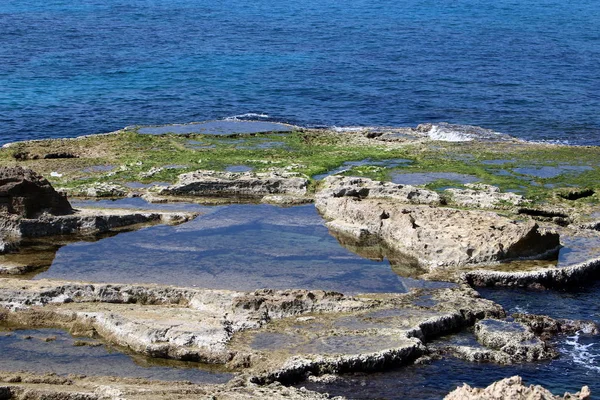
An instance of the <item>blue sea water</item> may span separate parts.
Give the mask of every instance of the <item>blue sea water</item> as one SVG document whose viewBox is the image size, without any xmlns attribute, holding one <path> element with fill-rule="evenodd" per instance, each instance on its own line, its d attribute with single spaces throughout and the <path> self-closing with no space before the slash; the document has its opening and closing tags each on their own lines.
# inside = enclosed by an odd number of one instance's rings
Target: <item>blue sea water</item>
<svg viewBox="0 0 600 400">
<path fill-rule="evenodd" d="M 207 0 L 1 0 L 0 5 L 0 142 L 49 137 L 65 137 L 104 132 L 135 124 L 161 124 L 218 119 L 250 112 L 269 115 L 269 119 L 307 126 L 394 126 L 443 121 L 481 126 L 526 139 L 568 141 L 575 144 L 600 144 L 600 3 L 594 0 L 543 0 L 532 2 L 509 0 L 459 0 L 451 2 L 428 0 L 337 1 Z"/>
</svg>

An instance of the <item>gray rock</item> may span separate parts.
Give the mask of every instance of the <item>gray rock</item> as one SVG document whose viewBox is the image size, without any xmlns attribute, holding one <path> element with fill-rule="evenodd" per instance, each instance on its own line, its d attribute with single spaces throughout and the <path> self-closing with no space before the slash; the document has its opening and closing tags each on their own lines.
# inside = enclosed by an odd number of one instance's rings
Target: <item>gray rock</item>
<svg viewBox="0 0 600 400">
<path fill-rule="evenodd" d="M 559 246 L 559 234 L 541 231 L 536 223 L 530 220 L 520 222 L 511 220 L 492 212 L 460 210 L 421 204 L 439 204 L 439 197 L 433 192 L 408 186 L 381 183 L 364 178 L 334 177 L 325 178 L 323 188 L 316 196 L 316 207 L 325 218 L 330 220 L 327 225 L 330 229 L 358 240 L 381 239 L 389 248 L 417 260 L 420 265 L 431 270 L 441 267 L 483 263 L 526 257 L 538 257 L 556 251 Z"/>
<path fill-rule="evenodd" d="M 477 270 L 464 272 L 461 277 L 464 281 L 473 286 L 506 286 L 527 287 L 546 288 L 561 287 L 587 282 L 597 276 L 600 270 L 600 258 L 595 258 L 577 264 L 559 268 L 545 268 L 537 270 L 512 272 L 504 271 Z"/>
<path fill-rule="evenodd" d="M 124 197 L 129 196 L 130 190 L 124 186 L 112 183 L 104 183 L 100 182 L 71 189 L 62 188 L 59 190 L 66 192 L 70 196 L 74 197 L 97 198 L 105 198 L 103 197 L 112 198 Z"/>
<path fill-rule="evenodd" d="M 35 218 L 44 212 L 53 215 L 63 215 L 71 213 L 72 209 L 67 199 L 58 193 L 47 180 L 32 170 L 16 166 L 18 167 L 0 167 L 0 213 L 18 217 Z"/>
<path fill-rule="evenodd" d="M 166 195 L 222 197 L 260 198 L 267 195 L 284 194 L 302 196 L 306 194 L 308 179 L 297 173 L 282 171 L 274 171 L 261 173 L 247 172 L 238 173 L 203 170 L 197 171 L 180 175 L 177 184 L 161 189 L 159 194 Z"/>
<path fill-rule="evenodd" d="M 397 201 L 406 204 L 417 204 L 440 205 L 442 201 L 439 195 L 433 191 L 408 185 L 397 184 L 388 182 L 375 181 L 367 178 L 355 177 L 349 177 L 333 175 L 325 178 L 321 189 L 317 194 L 316 199 L 319 204 L 324 204 L 331 198 L 374 199 L 381 199 Z"/>
<path fill-rule="evenodd" d="M 481 344 L 493 350 L 499 351 L 508 355 L 511 362 L 530 361 L 555 358 L 557 355 L 556 351 L 547 347 L 545 343 L 535 335 L 531 329 L 527 326 L 518 322 L 510 322 L 491 319 L 484 319 L 476 323 L 474 327 L 474 332 L 477 339 Z"/>
<path fill-rule="evenodd" d="M 443 400 L 498 400 L 502 399 L 521 400 L 537 399 L 540 400 L 577 400 L 575 399 L 583 400 L 590 399 L 591 394 L 589 388 L 585 385 L 579 393 L 571 394 L 567 393 L 563 396 L 555 396 L 548 390 L 540 386 L 536 385 L 525 386 L 519 376 L 514 376 L 493 383 L 485 389 L 473 388 L 466 384 L 456 389 L 447 395 Z"/>
<path fill-rule="evenodd" d="M 514 193 L 502 193 L 497 187 L 480 183 L 470 184 L 468 183 L 464 185 L 468 189 L 455 189 L 457 188 L 446 189 L 445 192 L 449 194 L 454 204 L 462 207 L 492 209 L 500 209 L 524 204 L 525 200 L 522 196 Z"/>
<path fill-rule="evenodd" d="M 531 314 L 516 313 L 511 316 L 518 322 L 528 325 L 536 335 L 549 338 L 557 334 L 573 334 L 579 331 L 589 334 L 596 335 L 600 333 L 600 328 L 594 321 L 588 321 L 564 319 L 555 319 L 548 316 Z"/>
<path fill-rule="evenodd" d="M 472 324 L 475 317 L 497 317 L 503 315 L 503 309 L 488 300 L 475 297 L 473 290 L 458 287 L 432 290 L 432 304 L 416 306 L 420 293 L 394 294 L 378 294 L 349 297 L 333 292 L 298 290 L 262 290 L 246 293 L 232 291 L 117 284 L 91 284 L 49 281 L 16 281 L 12 279 L 0 279 L 0 321 L 22 327 L 52 327 L 68 329 L 75 334 L 85 335 L 98 334 L 105 340 L 148 356 L 222 364 L 234 369 L 242 369 L 253 376 L 253 381 L 263 384 L 276 381 L 291 382 L 304 379 L 308 376 L 355 371 L 372 371 L 411 362 L 425 353 L 424 342 Z"/>
</svg>

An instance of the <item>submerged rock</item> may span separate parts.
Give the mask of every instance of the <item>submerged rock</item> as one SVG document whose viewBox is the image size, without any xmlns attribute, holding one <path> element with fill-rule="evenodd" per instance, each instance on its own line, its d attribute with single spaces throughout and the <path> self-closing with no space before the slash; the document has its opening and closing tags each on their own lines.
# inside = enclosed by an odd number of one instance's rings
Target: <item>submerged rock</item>
<svg viewBox="0 0 600 400">
<path fill-rule="evenodd" d="M 67 199 L 56 191 L 47 180 L 32 170 L 16 166 L 18 167 L 0 167 L 0 212 L 10 216 L 30 218 L 35 218 L 44 212 L 53 215 L 64 215 L 72 213 L 72 209 Z"/>
<path fill-rule="evenodd" d="M 160 190 L 159 194 L 164 195 L 219 197 L 226 196 L 248 198 L 260 198 L 264 196 L 276 194 L 284 194 L 302 196 L 306 194 L 308 179 L 297 173 L 285 171 L 274 171 L 261 173 L 247 172 L 236 173 L 205 170 L 200 170 L 194 172 L 181 174 L 176 184 Z"/>
<path fill-rule="evenodd" d="M 364 178 L 334 177 L 324 179 L 324 187 L 316 196 L 316 208 L 330 221 L 327 225 L 331 229 L 359 240 L 367 240 L 374 237 L 383 240 L 388 247 L 417 260 L 420 265 L 432 270 L 441 267 L 475 264 L 525 257 L 537 257 L 556 251 L 559 246 L 559 234 L 542 231 L 536 223 L 530 220 L 515 221 L 491 212 L 462 210 L 433 206 L 441 203 L 436 192 L 409 186 L 381 183 Z"/>
<path fill-rule="evenodd" d="M 584 400 L 592 398 L 589 388 L 585 385 L 579 393 L 571 394 L 567 393 L 563 396 L 556 396 L 546 389 L 538 385 L 524 386 L 520 376 L 514 376 L 494 383 L 484 389 L 478 388 L 473 388 L 466 384 L 454 390 L 443 399 L 448 400 L 499 400 L 503 399 L 520 400 L 538 399 L 541 400 L 557 400 L 561 399 L 566 400 Z"/>
</svg>

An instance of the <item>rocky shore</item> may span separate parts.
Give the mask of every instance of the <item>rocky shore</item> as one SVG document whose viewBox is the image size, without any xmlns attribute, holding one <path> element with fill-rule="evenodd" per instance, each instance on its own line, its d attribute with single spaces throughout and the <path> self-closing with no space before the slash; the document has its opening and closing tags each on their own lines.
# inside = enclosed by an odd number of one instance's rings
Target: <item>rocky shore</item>
<svg viewBox="0 0 600 400">
<path fill-rule="evenodd" d="M 0 372 L 0 398 L 120 399 L 125 398 L 264 398 L 321 399 L 329 396 L 281 385 L 344 373 L 382 371 L 429 358 L 452 356 L 470 361 L 509 364 L 551 359 L 560 356 L 551 339 L 556 335 L 583 330 L 593 335 L 599 332 L 595 323 L 524 314 L 508 317 L 503 307 L 481 297 L 472 287 L 487 286 L 561 287 L 597 278 L 600 263 L 596 256 L 568 266 L 548 266 L 557 256 L 563 236 L 584 232 L 596 236 L 600 210 L 597 199 L 600 182 L 593 181 L 588 188 L 558 187 L 529 184 L 527 193 L 519 194 L 499 188 L 515 182 L 499 175 L 481 173 L 482 183 L 410 185 L 411 162 L 432 170 L 441 164 L 457 175 L 455 146 L 422 138 L 415 129 L 374 134 L 370 132 L 347 134 L 316 130 L 290 133 L 285 152 L 265 147 L 263 159 L 250 158 L 257 149 L 232 149 L 230 142 L 199 136 L 210 147 L 188 150 L 189 137 L 168 136 L 141 140 L 137 132 L 126 131 L 104 136 L 62 141 L 16 143 L 0 151 L 0 274 L 12 277 L 0 279 L 0 325 L 11 329 L 60 328 L 75 335 L 90 336 L 142 356 L 217 365 L 237 375 L 225 385 L 198 385 L 137 380 L 128 378 L 36 376 L 30 373 Z M 374 293 L 352 294 L 303 289 L 240 291 L 154 285 L 19 279 L 39 267 L 25 258 L 14 261 L 6 256 L 23 254 L 32 239 L 43 239 L 48 246 L 160 223 L 181 224 L 198 216 L 192 212 L 151 210 L 152 203 L 211 202 L 264 202 L 288 206 L 313 202 L 340 243 L 358 254 L 389 259 L 393 269 L 401 276 L 455 284 L 414 288 L 407 293 Z M 446 398 L 557 398 L 541 387 L 524 387 L 519 377 L 510 378 L 481 390 L 464 385 Z M 541 158 L 555 150 L 508 140 L 488 147 L 484 143 L 464 145 L 473 158 L 514 157 L 535 151 Z M 143 197 L 149 201 L 148 210 L 73 208 L 64 193 L 84 197 Z M 309 177 L 340 165 L 348 157 L 370 159 L 383 153 L 396 160 L 418 154 L 401 168 L 409 168 L 391 180 L 384 162 L 366 166 L 359 161 L 353 169 L 317 181 Z M 130 143 L 143 147 L 148 141 L 148 159 L 125 162 L 119 158 Z M 251 165 L 252 172 L 230 172 L 222 169 L 231 164 Z M 461 331 L 468 339 L 438 340 Z M 590 398 L 586 387 L 577 394 L 567 398 Z M 65 189 L 58 190 L 38 170 Z M 116 165 L 89 165 L 109 160 Z M 242 138 L 247 148 L 254 138 Z"/>
</svg>

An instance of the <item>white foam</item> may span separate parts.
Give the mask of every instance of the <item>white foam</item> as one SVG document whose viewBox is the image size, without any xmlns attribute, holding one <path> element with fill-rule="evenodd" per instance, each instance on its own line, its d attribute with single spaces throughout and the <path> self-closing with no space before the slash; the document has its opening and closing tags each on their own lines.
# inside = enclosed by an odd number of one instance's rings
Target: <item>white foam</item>
<svg viewBox="0 0 600 400">
<path fill-rule="evenodd" d="M 332 126 L 331 129 L 337 132 L 343 133 L 344 132 L 359 132 L 367 130 L 375 129 L 376 128 L 372 127 L 350 126 L 344 127 Z"/>
<path fill-rule="evenodd" d="M 222 120 L 226 121 L 236 121 L 252 119 L 267 119 L 271 117 L 267 114 L 259 113 L 246 113 L 237 115 L 227 117 Z"/>
<path fill-rule="evenodd" d="M 471 141 L 475 139 L 459 131 L 447 128 L 442 126 L 436 125 L 432 125 L 431 129 L 429 130 L 428 135 L 432 140 L 435 140 L 451 142 L 456 142 Z"/>
<path fill-rule="evenodd" d="M 565 344 L 573 347 L 566 352 L 571 356 L 574 363 L 585 368 L 598 372 L 600 372 L 600 366 L 597 361 L 600 361 L 600 352 L 595 345 L 597 343 L 583 344 L 580 341 L 581 336 L 579 331 L 574 336 L 570 336 L 566 338 Z"/>
</svg>

